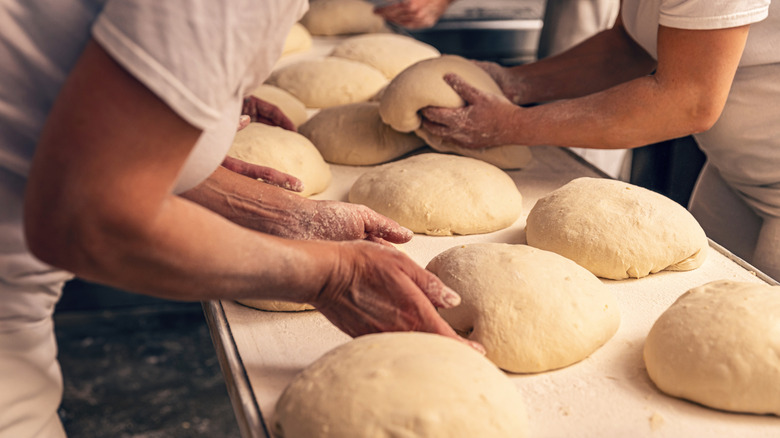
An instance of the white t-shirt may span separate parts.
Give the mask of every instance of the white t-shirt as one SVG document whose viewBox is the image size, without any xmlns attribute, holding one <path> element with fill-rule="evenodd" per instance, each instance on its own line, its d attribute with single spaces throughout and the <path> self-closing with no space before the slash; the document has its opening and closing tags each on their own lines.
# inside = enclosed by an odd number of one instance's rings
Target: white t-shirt
<svg viewBox="0 0 780 438">
<path fill-rule="evenodd" d="M 109 54 L 183 118 L 203 131 L 178 180 L 176 190 L 181 192 L 198 184 L 217 168 L 229 147 L 235 132 L 243 96 L 266 78 L 281 53 L 289 29 L 309 7 L 305 0 L 56 0 L 4 0 L 0 6 L 0 161 L 0 300 L 7 301 L 2 285 L 52 285 L 69 278 L 69 274 L 38 262 L 25 248 L 22 226 L 22 202 L 26 175 L 45 119 L 62 85 L 90 37 L 94 37 Z M 30 308 L 50 309 L 57 296 L 39 298 L 46 303 L 31 303 Z M 0 323 L 10 315 L 0 309 Z"/>
<path fill-rule="evenodd" d="M 764 215 L 780 217 L 780 49 L 780 1 L 760 0 L 624 0 L 622 7 L 622 18 L 629 34 L 653 57 L 657 59 L 657 31 L 659 24 L 669 27 L 687 29 L 715 29 L 751 25 L 745 49 L 724 110 L 717 122 L 710 130 L 694 136 L 712 164 L 747 203 Z"/>
</svg>

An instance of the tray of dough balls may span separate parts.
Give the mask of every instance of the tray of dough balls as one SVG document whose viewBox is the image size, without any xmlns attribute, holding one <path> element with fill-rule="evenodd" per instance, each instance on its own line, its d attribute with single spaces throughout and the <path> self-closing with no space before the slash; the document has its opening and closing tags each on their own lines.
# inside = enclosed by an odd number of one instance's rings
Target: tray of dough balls
<svg viewBox="0 0 780 438">
<path fill-rule="evenodd" d="M 463 150 L 420 132 L 417 111 L 426 105 L 459 106 L 464 104 L 441 79 L 452 70 L 486 91 L 500 93 L 492 80 L 461 58 L 445 55 L 395 34 L 379 32 L 349 38 L 305 34 L 303 49 L 284 56 L 266 86 L 273 86 L 299 109 L 298 133 L 256 124 L 238 133 L 230 155 L 276 168 L 301 178 L 306 188 L 301 196 L 363 204 L 415 231 L 413 239 L 397 248 L 434 273 L 462 296 L 461 305 L 439 312 L 458 333 L 485 346 L 486 356 L 445 337 L 420 333 L 386 333 L 350 338 L 310 307 L 281 302 L 221 302 L 206 308 L 222 322 L 216 329 L 217 345 L 231 352 L 222 355 L 234 404 L 249 436 L 304 437 L 572 437 L 780 436 L 780 290 L 773 281 L 707 239 L 699 224 L 683 207 L 656 193 L 607 177 L 565 149 L 507 145 L 488 151 Z M 332 68 L 323 60 L 352 58 L 374 69 Z M 391 62 L 381 51 L 389 44 L 394 54 L 419 54 Z M 295 112 L 278 100 L 279 107 L 293 119 Z M 290 66 L 309 65 L 288 77 Z"/>
</svg>

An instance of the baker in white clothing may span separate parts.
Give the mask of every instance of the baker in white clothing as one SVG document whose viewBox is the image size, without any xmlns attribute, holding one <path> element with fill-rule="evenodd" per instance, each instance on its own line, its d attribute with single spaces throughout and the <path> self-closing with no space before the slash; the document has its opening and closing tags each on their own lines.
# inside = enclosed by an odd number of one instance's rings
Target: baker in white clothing
<svg viewBox="0 0 780 438">
<path fill-rule="evenodd" d="M 246 93 L 264 80 L 281 53 L 287 32 L 306 10 L 305 0 L 237 0 L 218 2 L 203 0 L 4 0 L 0 5 L 0 329 L 0 438 L 59 437 L 65 434 L 56 412 L 62 389 L 51 316 L 63 283 L 73 275 L 133 292 L 178 300 L 256 298 L 309 302 L 349 335 L 391 330 L 420 330 L 461 339 L 438 315 L 434 306 L 456 306 L 459 297 L 416 263 L 384 242 L 407 242 L 412 232 L 366 208 L 337 202 L 309 200 L 220 166 L 232 141 Z M 319 240 L 293 240 L 300 235 Z"/>
<path fill-rule="evenodd" d="M 467 147 L 486 147 L 505 144 L 546 145 L 609 149 L 632 148 L 692 134 L 708 158 L 693 194 L 689 208 L 710 237 L 776 279 L 780 279 L 780 96 L 780 1 L 762 0 L 623 0 L 615 26 L 556 56 L 525 65 L 507 68 L 488 63 L 479 64 L 494 77 L 513 104 L 487 96 L 451 74 L 445 78 L 469 104 L 462 109 L 424 108 L 424 129 Z"/>
</svg>

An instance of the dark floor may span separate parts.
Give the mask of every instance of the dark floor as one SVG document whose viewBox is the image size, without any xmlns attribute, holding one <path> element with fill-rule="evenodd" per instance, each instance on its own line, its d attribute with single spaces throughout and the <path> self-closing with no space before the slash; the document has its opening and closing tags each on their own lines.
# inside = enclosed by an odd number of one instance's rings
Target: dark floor
<svg viewBox="0 0 780 438">
<path fill-rule="evenodd" d="M 107 437 L 124 438 L 198 437 L 223 438 L 240 437 L 238 428 L 200 304 L 173 302 L 138 296 L 77 281 L 68 284 L 55 315 L 56 330 L 59 346 L 59 357 L 64 377 L 64 394 L 60 414 L 68 436 L 74 438 Z"/>
</svg>

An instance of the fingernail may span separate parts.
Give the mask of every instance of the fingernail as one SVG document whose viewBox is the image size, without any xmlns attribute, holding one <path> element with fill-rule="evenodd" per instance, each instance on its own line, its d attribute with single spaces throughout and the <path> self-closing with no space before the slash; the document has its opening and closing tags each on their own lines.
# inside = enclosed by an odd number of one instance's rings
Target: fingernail
<svg viewBox="0 0 780 438">
<path fill-rule="evenodd" d="M 457 293 L 445 286 L 443 297 L 442 297 L 445 304 L 446 304 L 446 308 L 450 308 L 458 306 L 461 302 L 461 297 Z"/>
</svg>

